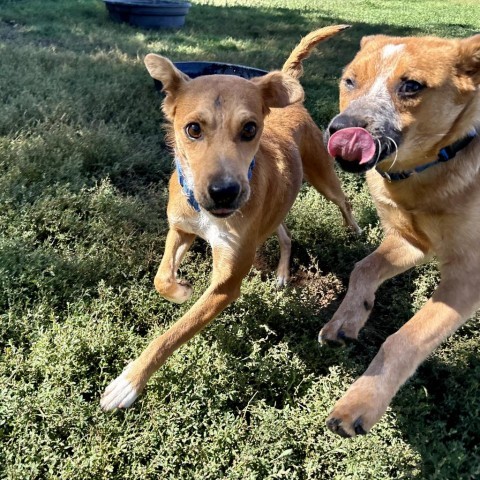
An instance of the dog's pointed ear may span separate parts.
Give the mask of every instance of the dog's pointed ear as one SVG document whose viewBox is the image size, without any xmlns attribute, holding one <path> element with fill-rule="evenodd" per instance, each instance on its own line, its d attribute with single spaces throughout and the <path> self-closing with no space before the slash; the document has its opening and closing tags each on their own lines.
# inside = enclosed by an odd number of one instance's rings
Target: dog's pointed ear
<svg viewBox="0 0 480 480">
<path fill-rule="evenodd" d="M 304 97 L 304 90 L 298 81 L 292 77 L 279 71 L 271 72 L 261 77 L 257 77 L 251 80 L 255 84 L 261 89 L 265 106 L 269 108 L 282 108 L 297 102 L 303 101 Z"/>
<path fill-rule="evenodd" d="M 152 78 L 161 82 L 163 87 L 163 91 L 169 95 L 175 96 L 175 95 L 184 83 L 191 79 L 175 67 L 173 63 L 168 59 L 159 55 L 150 53 L 145 57 L 144 62 L 147 69 Z"/>
<path fill-rule="evenodd" d="M 465 74 L 471 78 L 476 86 L 480 85 L 480 34 L 479 34 L 460 40 L 460 53 L 457 67 L 461 73 Z"/>
</svg>

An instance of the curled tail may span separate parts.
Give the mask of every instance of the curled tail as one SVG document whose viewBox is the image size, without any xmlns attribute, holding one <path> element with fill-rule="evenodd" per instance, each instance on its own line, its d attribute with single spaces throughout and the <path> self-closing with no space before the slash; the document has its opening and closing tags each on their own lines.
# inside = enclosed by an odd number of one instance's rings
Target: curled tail
<svg viewBox="0 0 480 480">
<path fill-rule="evenodd" d="M 303 73 L 302 61 L 309 56 L 312 49 L 320 42 L 329 38 L 350 27 L 349 25 L 337 25 L 335 26 L 330 26 L 315 30 L 306 35 L 294 49 L 282 67 L 282 71 L 294 78 L 299 78 Z"/>
</svg>

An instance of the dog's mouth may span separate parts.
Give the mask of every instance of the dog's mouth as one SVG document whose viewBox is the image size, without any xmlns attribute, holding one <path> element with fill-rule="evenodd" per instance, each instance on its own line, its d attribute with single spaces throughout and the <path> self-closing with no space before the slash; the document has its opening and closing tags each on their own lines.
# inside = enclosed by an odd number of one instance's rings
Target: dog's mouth
<svg viewBox="0 0 480 480">
<path fill-rule="evenodd" d="M 231 208 L 215 208 L 207 210 L 209 213 L 218 218 L 226 218 L 230 216 L 237 211 L 237 209 Z"/>
<path fill-rule="evenodd" d="M 240 210 L 245 203 L 247 196 L 243 194 L 233 202 L 226 203 L 222 202 L 216 203 L 206 202 L 208 203 L 202 205 L 205 210 L 211 215 L 217 218 L 222 219 L 228 218 Z"/>
<path fill-rule="evenodd" d="M 384 142 L 382 139 L 374 137 L 370 132 L 363 128 L 359 127 L 349 127 L 337 131 L 330 136 L 327 147 L 330 155 L 335 158 L 343 170 L 353 173 L 362 173 L 367 171 L 374 167 L 381 161 L 390 156 L 398 147 L 398 143 L 388 136 Z"/>
</svg>

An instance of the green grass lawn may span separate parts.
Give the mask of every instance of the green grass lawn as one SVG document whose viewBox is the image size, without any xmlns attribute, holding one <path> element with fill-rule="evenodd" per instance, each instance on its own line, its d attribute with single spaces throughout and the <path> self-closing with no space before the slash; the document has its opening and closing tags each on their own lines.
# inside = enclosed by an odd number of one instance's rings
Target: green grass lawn
<svg viewBox="0 0 480 480">
<path fill-rule="evenodd" d="M 479 314 L 435 352 L 401 390 L 380 423 L 367 436 L 349 441 L 333 435 L 325 427 L 325 418 L 335 402 L 372 359 L 380 344 L 420 307 L 439 281 L 435 263 L 416 269 L 385 284 L 379 291 L 376 307 L 357 345 L 342 349 L 319 348 L 316 338 L 320 327 L 331 317 L 344 293 L 353 264 L 375 248 L 383 234 L 362 177 L 340 174 L 345 189 L 351 198 L 365 235 L 356 240 L 344 232 L 338 210 L 305 185 L 286 222 L 294 237 L 292 268 L 294 285 L 282 292 L 275 289 L 274 269 L 278 258 L 278 242 L 270 239 L 262 249 L 256 266 L 243 284 L 243 296 L 204 331 L 173 355 L 153 378 L 131 410 L 105 414 L 99 408 L 99 396 L 110 380 L 156 336 L 179 318 L 208 285 L 211 266 L 209 247 L 198 240 L 181 267 L 182 274 L 195 284 L 194 299 L 183 307 L 167 303 L 153 289 L 153 277 L 162 255 L 166 228 L 166 184 L 173 160 L 164 143 L 160 99 L 141 61 L 147 52 L 157 52 L 176 60 L 219 60 L 270 69 L 279 68 L 301 36 L 321 25 L 350 22 L 354 27 L 321 46 L 305 64 L 306 105 L 321 127 L 337 112 L 337 82 L 343 66 L 352 58 L 363 35 L 370 34 L 468 36 L 480 31 L 480 7 L 477 0 L 321 0 L 194 0 L 184 28 L 177 31 L 146 31 L 111 22 L 100 0 L 1 0 L 0 7 L 0 301 L 0 478 L 17 479 L 401 479 L 480 479 L 480 321 Z"/>
</svg>

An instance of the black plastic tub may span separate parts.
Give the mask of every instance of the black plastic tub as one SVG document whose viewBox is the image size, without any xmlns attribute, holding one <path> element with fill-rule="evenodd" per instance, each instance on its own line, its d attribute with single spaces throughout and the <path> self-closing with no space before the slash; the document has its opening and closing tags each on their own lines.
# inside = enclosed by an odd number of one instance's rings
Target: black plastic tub
<svg viewBox="0 0 480 480">
<path fill-rule="evenodd" d="M 185 18 L 191 6 L 190 2 L 182 1 L 146 0 L 104 0 L 111 19 L 118 22 L 125 22 L 137 26 L 154 29 L 163 28 L 178 28 L 184 26 L 185 22 Z"/>
<path fill-rule="evenodd" d="M 183 62 L 174 62 L 174 65 L 181 71 L 190 77 L 195 78 L 200 76 L 216 74 L 234 75 L 249 79 L 267 74 L 268 72 L 264 70 L 246 66 L 226 63 L 199 61 L 187 61 Z M 162 89 L 162 85 L 160 81 L 154 80 L 156 89 L 160 91 Z"/>
</svg>

